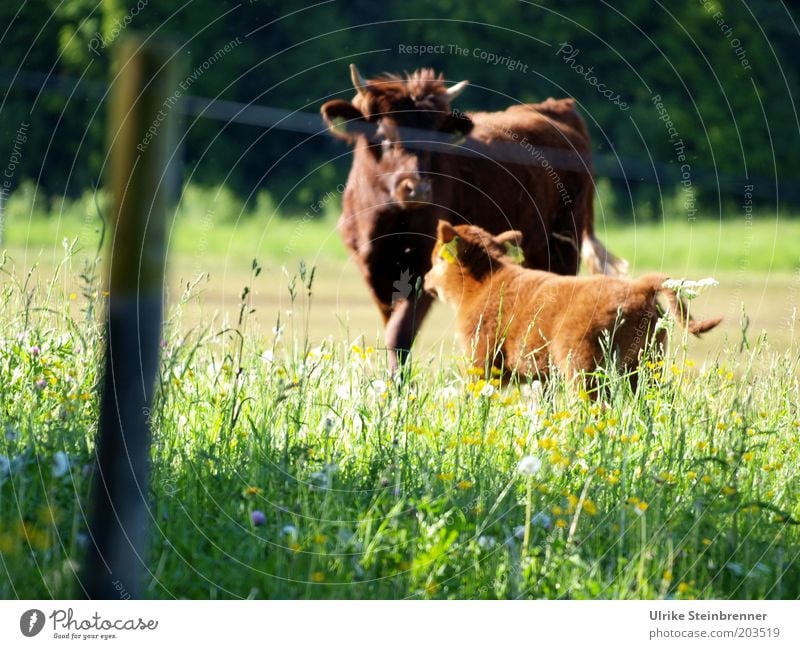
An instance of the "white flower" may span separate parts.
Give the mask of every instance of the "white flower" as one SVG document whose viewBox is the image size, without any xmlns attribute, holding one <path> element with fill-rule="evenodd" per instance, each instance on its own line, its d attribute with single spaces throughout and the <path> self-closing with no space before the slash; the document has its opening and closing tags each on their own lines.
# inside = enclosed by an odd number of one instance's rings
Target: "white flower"
<svg viewBox="0 0 800 649">
<path fill-rule="evenodd" d="M 57 478 L 64 476 L 69 470 L 69 460 L 67 455 L 64 451 L 59 451 L 54 454 L 53 463 L 52 475 Z"/>
<path fill-rule="evenodd" d="M 348 400 L 350 397 L 350 386 L 346 384 L 343 384 L 336 388 L 336 396 L 342 400 Z"/>
<path fill-rule="evenodd" d="M 532 476 L 538 473 L 541 467 L 541 460 L 534 456 L 524 456 L 519 462 L 517 468 L 518 473 L 522 475 Z"/>
<path fill-rule="evenodd" d="M 452 385 L 450 385 L 443 388 L 439 391 L 439 396 L 445 401 L 449 401 L 456 398 L 458 396 L 459 392 L 458 388 Z"/>
<path fill-rule="evenodd" d="M 699 287 L 703 289 L 707 288 L 711 288 L 719 286 L 719 282 L 713 278 L 708 277 L 697 281 L 696 284 Z"/>
<path fill-rule="evenodd" d="M 279 326 L 275 326 L 272 328 L 272 332 L 275 337 L 275 342 L 279 341 L 283 333 L 284 329 L 283 327 Z"/>
<path fill-rule="evenodd" d="M 272 364 L 275 358 L 273 350 L 265 350 L 261 355 L 261 360 L 268 364 Z"/>
<path fill-rule="evenodd" d="M 297 540 L 298 530 L 294 525 L 288 524 L 283 527 L 281 531 L 282 535 L 287 536 L 293 541 Z"/>
<path fill-rule="evenodd" d="M 708 277 L 700 280 L 694 281 L 683 279 L 675 280 L 671 279 L 664 281 L 663 286 L 665 288 L 673 290 L 677 293 L 679 297 L 690 300 L 693 299 L 709 288 L 718 286 L 719 282 L 713 278 Z"/>
<path fill-rule="evenodd" d="M 375 379 L 372 383 L 369 388 L 370 393 L 374 396 L 379 397 L 386 393 L 388 387 L 386 382 L 380 379 Z"/>
<path fill-rule="evenodd" d="M 495 394 L 496 390 L 494 386 L 487 382 L 482 388 L 480 392 L 480 395 L 488 398 Z"/>
<path fill-rule="evenodd" d="M 530 399 L 534 405 L 538 405 L 543 396 L 543 387 L 541 381 L 535 380 L 530 384 L 526 384 L 522 385 L 520 391 L 523 396 Z"/>
<path fill-rule="evenodd" d="M 9 473 L 11 469 L 11 460 L 7 456 L 0 454 L 0 477 L 2 477 Z"/>
<path fill-rule="evenodd" d="M 524 538 L 524 535 L 525 527 L 522 525 L 514 527 L 514 536 L 520 539 Z"/>
<path fill-rule="evenodd" d="M 495 538 L 490 536 L 483 536 L 483 535 L 478 538 L 478 545 L 482 550 L 486 550 L 491 549 L 495 547 L 497 542 Z"/>
</svg>

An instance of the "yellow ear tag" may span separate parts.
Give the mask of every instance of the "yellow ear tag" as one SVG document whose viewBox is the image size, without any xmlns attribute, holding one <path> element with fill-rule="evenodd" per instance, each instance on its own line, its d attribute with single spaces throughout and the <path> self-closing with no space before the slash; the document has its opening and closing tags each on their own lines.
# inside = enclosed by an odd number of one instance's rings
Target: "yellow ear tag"
<svg viewBox="0 0 800 649">
<path fill-rule="evenodd" d="M 348 127 L 347 122 L 344 118 L 339 116 L 334 118 L 331 122 L 331 130 L 338 132 L 344 133 L 348 133 Z"/>
<path fill-rule="evenodd" d="M 505 242 L 506 252 L 506 256 L 512 259 L 515 263 L 520 264 L 524 264 L 524 253 L 520 247 L 510 242 Z"/>
<path fill-rule="evenodd" d="M 456 237 L 440 248 L 439 256 L 448 263 L 452 264 L 456 263 L 458 251 L 457 250 L 457 245 L 458 237 Z"/>
</svg>

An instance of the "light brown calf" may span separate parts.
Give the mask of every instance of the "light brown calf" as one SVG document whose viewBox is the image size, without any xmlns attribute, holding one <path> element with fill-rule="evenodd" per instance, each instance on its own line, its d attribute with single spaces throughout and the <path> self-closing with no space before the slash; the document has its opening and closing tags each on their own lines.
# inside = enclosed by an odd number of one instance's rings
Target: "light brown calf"
<svg viewBox="0 0 800 649">
<path fill-rule="evenodd" d="M 656 331 L 656 324 L 661 315 L 656 297 L 659 293 L 667 298 L 667 307 L 691 333 L 698 335 L 717 326 L 721 318 L 697 322 L 690 318 L 685 304 L 674 291 L 663 287 L 666 275 L 649 273 L 636 279 L 602 276 L 576 277 L 523 268 L 508 255 L 509 250 L 519 251 L 522 235 L 519 231 L 510 231 L 494 236 L 479 227 L 464 225 L 455 226 L 440 220 L 432 259 L 432 268 L 425 276 L 425 290 L 436 295 L 455 309 L 459 332 L 468 348 L 474 346 L 473 363 L 480 368 L 491 366 L 502 369 L 507 377 L 512 374 L 544 378 L 554 366 L 566 376 L 595 371 L 604 362 L 601 341 L 606 332 L 612 335 L 612 346 L 622 370 L 633 371 L 638 367 L 641 352 L 653 334 L 660 345 L 664 340 L 664 330 Z"/>
</svg>

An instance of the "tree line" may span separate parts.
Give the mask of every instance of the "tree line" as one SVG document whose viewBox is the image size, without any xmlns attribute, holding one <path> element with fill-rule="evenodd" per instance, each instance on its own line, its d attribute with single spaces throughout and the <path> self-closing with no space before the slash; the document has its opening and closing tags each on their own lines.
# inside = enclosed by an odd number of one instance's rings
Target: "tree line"
<svg viewBox="0 0 800 649">
<path fill-rule="evenodd" d="M 800 203 L 796 180 L 800 169 L 800 123 L 796 101 L 800 71 L 796 19 L 783 4 L 764 1 L 690 0 L 673 6 L 650 2 L 609 3 L 586 0 L 502 1 L 490 3 L 343 0 L 299 5 L 271 0 L 194 0 L 185 4 L 132 0 L 45 0 L 0 4 L 0 24 L 6 25 L 3 41 L 0 170 L 14 162 L 3 197 L 24 181 L 35 182 L 44 196 L 75 196 L 100 183 L 106 152 L 105 92 L 111 78 L 113 46 L 129 29 L 173 41 L 184 56 L 186 71 L 183 94 L 314 114 L 327 98 L 353 96 L 347 65 L 354 61 L 366 76 L 432 66 L 453 82 L 469 78 L 471 86 L 457 99 L 460 110 L 488 110 L 560 96 L 575 97 L 592 133 L 597 176 L 608 177 L 620 217 L 630 217 L 634 206 L 651 204 L 650 214 L 659 215 L 659 196 L 675 197 L 669 207 L 689 217 L 699 209 L 741 213 L 746 196 L 755 205 Z M 206 185 L 226 184 L 245 200 L 266 189 L 283 212 L 300 213 L 345 180 L 350 152 L 325 134 L 211 118 L 207 116 L 186 115 L 181 150 L 184 181 Z M 26 142 L 15 136 L 24 126 Z"/>
</svg>

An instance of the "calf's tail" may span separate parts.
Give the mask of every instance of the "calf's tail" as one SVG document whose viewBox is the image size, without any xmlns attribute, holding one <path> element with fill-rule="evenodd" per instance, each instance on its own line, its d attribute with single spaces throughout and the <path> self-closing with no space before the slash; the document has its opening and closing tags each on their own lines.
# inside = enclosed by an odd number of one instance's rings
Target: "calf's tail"
<svg viewBox="0 0 800 649">
<path fill-rule="evenodd" d="M 670 278 L 665 275 L 655 273 L 641 276 L 638 281 L 643 284 L 656 295 L 660 293 L 666 297 L 668 304 L 668 309 L 689 332 L 697 336 L 711 330 L 721 322 L 723 318 L 715 318 L 698 321 L 692 318 L 686 301 L 680 298 L 676 291 L 663 286 L 664 282 Z"/>
</svg>

